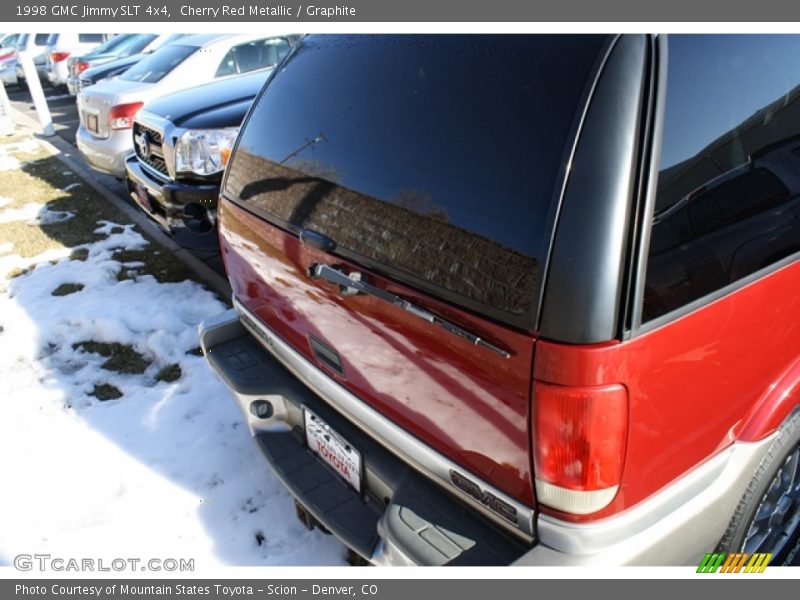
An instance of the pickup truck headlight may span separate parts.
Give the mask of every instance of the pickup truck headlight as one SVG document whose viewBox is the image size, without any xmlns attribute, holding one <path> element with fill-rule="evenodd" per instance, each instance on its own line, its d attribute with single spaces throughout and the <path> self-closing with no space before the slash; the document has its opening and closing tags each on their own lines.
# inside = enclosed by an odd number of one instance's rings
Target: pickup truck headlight
<svg viewBox="0 0 800 600">
<path fill-rule="evenodd" d="M 223 171 L 225 166 L 223 155 L 228 153 L 232 147 L 239 131 L 238 127 L 210 129 L 194 129 L 185 131 L 178 141 L 176 148 L 176 173 L 193 173 L 199 175 L 210 175 Z"/>
</svg>

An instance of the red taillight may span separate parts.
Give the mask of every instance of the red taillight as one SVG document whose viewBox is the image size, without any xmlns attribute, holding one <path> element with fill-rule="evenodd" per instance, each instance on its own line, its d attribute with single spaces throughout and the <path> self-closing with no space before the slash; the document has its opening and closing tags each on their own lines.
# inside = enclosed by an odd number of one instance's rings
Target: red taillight
<svg viewBox="0 0 800 600">
<path fill-rule="evenodd" d="M 541 503 L 559 510 L 576 514 L 585 514 L 597 511 L 609 504 L 616 494 L 621 479 L 628 428 L 628 397 L 624 387 L 617 384 L 599 386 L 573 387 L 552 385 L 536 381 L 534 385 L 533 428 L 534 463 L 537 500 Z"/>
<path fill-rule="evenodd" d="M 52 62 L 57 63 L 67 59 L 70 55 L 70 53 L 68 52 L 52 52 L 51 54 L 51 58 Z"/>
<path fill-rule="evenodd" d="M 109 113 L 109 126 L 112 130 L 131 129 L 135 115 L 143 105 L 142 101 L 134 103 L 123 104 L 112 107 Z"/>
<path fill-rule="evenodd" d="M 6 52 L 0 51 L 0 60 L 4 60 L 9 58 L 13 56 L 16 52 L 13 50 L 9 52 Z"/>
<path fill-rule="evenodd" d="M 78 61 L 75 67 L 75 71 L 77 75 L 89 68 L 89 63 L 84 61 Z"/>
</svg>

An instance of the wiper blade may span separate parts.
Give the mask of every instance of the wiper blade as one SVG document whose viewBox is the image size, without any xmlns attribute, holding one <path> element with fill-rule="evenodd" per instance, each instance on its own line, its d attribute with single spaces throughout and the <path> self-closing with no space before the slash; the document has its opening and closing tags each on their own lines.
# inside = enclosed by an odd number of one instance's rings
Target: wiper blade
<svg viewBox="0 0 800 600">
<path fill-rule="evenodd" d="M 362 279 L 361 273 L 346 274 L 339 269 L 323 264 L 313 263 L 309 268 L 309 273 L 312 278 L 325 280 L 339 286 L 340 293 L 344 296 L 363 294 L 376 297 L 445 330 L 450 333 L 458 336 L 476 346 L 490 350 L 505 358 L 510 358 L 510 353 L 449 321 L 397 295 L 371 285 Z"/>
</svg>

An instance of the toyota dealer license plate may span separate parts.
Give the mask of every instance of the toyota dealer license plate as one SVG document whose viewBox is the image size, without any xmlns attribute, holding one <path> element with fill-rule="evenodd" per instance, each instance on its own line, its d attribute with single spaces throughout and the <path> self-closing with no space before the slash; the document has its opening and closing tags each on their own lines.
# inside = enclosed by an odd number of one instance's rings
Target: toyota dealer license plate
<svg viewBox="0 0 800 600">
<path fill-rule="evenodd" d="M 357 491 L 361 492 L 361 457 L 360 453 L 316 415 L 304 408 L 304 417 L 306 440 L 309 448 L 329 465 L 338 473 Z"/>
<path fill-rule="evenodd" d="M 152 209 L 147 190 L 145 187 L 139 184 L 136 184 L 135 189 L 136 195 L 136 199 L 139 205 L 143 208 L 148 212 L 152 212 Z"/>
</svg>

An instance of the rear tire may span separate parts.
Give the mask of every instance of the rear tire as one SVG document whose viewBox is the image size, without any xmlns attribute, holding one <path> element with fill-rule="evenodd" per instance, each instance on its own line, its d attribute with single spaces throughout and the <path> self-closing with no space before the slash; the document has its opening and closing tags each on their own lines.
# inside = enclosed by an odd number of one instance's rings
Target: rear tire
<svg viewBox="0 0 800 600">
<path fill-rule="evenodd" d="M 755 553 L 773 553 L 771 565 L 800 564 L 800 408 L 797 408 L 779 428 L 777 437 L 750 482 L 719 545 L 719 551 Z"/>
</svg>

